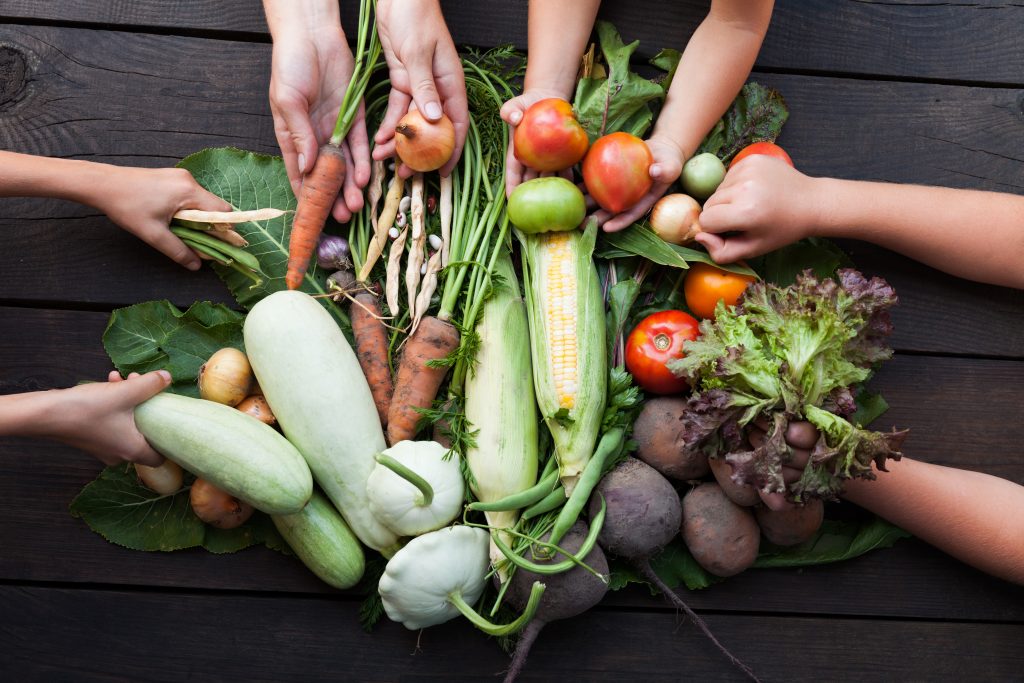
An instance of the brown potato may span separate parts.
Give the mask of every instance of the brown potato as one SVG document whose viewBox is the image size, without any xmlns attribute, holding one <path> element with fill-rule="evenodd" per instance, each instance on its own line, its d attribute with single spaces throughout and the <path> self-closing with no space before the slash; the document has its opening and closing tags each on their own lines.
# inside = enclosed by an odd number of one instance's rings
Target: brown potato
<svg viewBox="0 0 1024 683">
<path fill-rule="evenodd" d="M 824 505 L 822 499 L 812 499 L 803 504 L 794 505 L 778 510 L 773 510 L 764 506 L 758 506 L 755 510 L 756 519 L 765 538 L 775 545 L 784 546 L 797 545 L 811 539 L 823 523 Z"/>
<path fill-rule="evenodd" d="M 752 485 L 741 485 L 734 482 L 731 477 L 734 468 L 723 458 L 710 458 L 709 462 L 710 468 L 716 480 L 728 497 L 735 503 L 742 506 L 752 506 L 761 501 L 757 489 Z"/>
<path fill-rule="evenodd" d="M 709 482 L 697 487 L 683 498 L 682 535 L 694 558 L 704 569 L 718 576 L 725 577 L 735 575 L 750 567 L 757 558 L 760 540 L 760 531 L 751 511 L 731 501 L 718 484 Z"/>
<path fill-rule="evenodd" d="M 647 401 L 634 425 L 633 437 L 638 444 L 637 457 L 665 476 L 680 481 L 699 479 L 709 474 L 708 458 L 705 453 L 699 452 L 690 457 L 684 456 L 682 447 L 681 418 L 686 408 L 687 403 L 686 399 L 677 397 L 659 397 Z"/>
</svg>

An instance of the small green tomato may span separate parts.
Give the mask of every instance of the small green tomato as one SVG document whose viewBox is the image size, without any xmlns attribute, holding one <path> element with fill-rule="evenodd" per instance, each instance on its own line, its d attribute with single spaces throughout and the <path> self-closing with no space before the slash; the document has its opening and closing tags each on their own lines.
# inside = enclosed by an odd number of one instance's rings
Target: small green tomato
<svg viewBox="0 0 1024 683">
<path fill-rule="evenodd" d="M 524 233 L 533 234 L 554 231 L 567 231 L 577 228 L 585 217 L 586 209 L 584 197 L 581 191 L 570 181 L 560 177 L 543 177 L 524 182 L 515 189 L 509 199 L 507 211 L 510 221 Z"/>
<path fill-rule="evenodd" d="M 687 161 L 683 167 L 681 177 L 683 189 L 686 193 L 702 202 L 712 195 L 724 178 L 726 173 L 726 168 L 722 161 L 715 155 L 711 153 L 703 153 L 693 157 Z"/>
</svg>

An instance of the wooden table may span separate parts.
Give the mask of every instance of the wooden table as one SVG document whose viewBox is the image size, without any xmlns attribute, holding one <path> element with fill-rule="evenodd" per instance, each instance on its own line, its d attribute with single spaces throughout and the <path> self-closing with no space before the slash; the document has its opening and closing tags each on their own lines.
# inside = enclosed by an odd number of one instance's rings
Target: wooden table
<svg viewBox="0 0 1024 683">
<path fill-rule="evenodd" d="M 151 679 L 340 680 L 488 680 L 508 664 L 499 648 L 461 621 L 418 634 L 387 622 L 368 635 L 356 623 L 357 597 L 325 588 L 294 559 L 260 548 L 222 557 L 195 550 L 153 555 L 110 546 L 67 512 L 69 500 L 100 470 L 97 461 L 62 445 L 6 438 L 0 444 L 0 677 L 4 680 L 136 680 Z M 782 91 L 792 112 L 782 140 L 799 167 L 809 173 L 1024 193 L 1024 6 L 998 2 L 963 4 L 870 3 L 851 0 L 780 0 L 753 78 Z M 30 153 L 161 167 L 203 147 L 225 145 L 276 153 L 266 98 L 271 46 L 256 0 L 0 1 L 0 147 Z M 1024 589 L 983 575 L 916 541 L 909 540 L 843 564 L 806 569 L 753 571 L 687 598 L 728 646 L 767 680 L 1022 680 L 1024 669 Z M 880 422 L 912 428 L 906 451 L 911 457 L 995 474 L 1024 484 L 1024 297 L 1021 292 L 959 281 L 867 244 L 845 244 L 862 270 L 889 278 L 900 294 L 894 342 L 898 352 L 873 381 L 893 406 Z M 189 275 L 87 207 L 53 200 L 0 201 L 0 388 L 6 392 L 58 387 L 102 377 L 110 367 L 99 340 L 112 308 L 151 299 L 230 301 L 226 290 L 210 271 Z M 738 677 L 695 629 L 644 591 L 627 588 L 581 618 L 547 627 L 522 680 L 694 680 Z M 644 57 L 665 46 L 681 47 L 705 10 L 706 2 L 607 1 L 603 11 L 629 39 L 640 38 Z M 444 7 L 457 42 L 486 46 L 511 41 L 524 46 L 526 4 L 449 1 Z M 986 239 L 981 225 L 963 239 Z"/>
</svg>

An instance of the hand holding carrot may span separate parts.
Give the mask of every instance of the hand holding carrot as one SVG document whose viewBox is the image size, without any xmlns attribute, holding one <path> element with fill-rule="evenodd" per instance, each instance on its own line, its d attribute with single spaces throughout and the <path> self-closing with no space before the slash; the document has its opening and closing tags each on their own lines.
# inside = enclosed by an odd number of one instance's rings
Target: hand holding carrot
<svg viewBox="0 0 1024 683">
<path fill-rule="evenodd" d="M 303 0 L 299 2 L 265 0 L 264 4 L 273 40 L 273 49 L 269 98 L 277 139 L 294 193 L 298 196 L 304 177 L 314 169 L 320 146 L 331 137 L 343 98 L 354 69 L 354 58 L 341 25 L 337 3 L 324 0 Z M 342 195 L 334 201 L 332 215 L 340 222 L 345 222 L 363 206 L 362 189 L 370 179 L 369 146 L 363 109 L 361 105 L 345 141 L 340 146 L 349 172 L 345 176 Z"/>
<path fill-rule="evenodd" d="M 414 104 L 428 121 L 436 122 L 446 113 L 455 127 L 455 146 L 451 159 L 439 170 L 442 176 L 448 176 L 459 160 L 469 127 L 468 105 L 462 64 L 446 25 L 437 0 L 421 0 L 410 3 L 379 0 L 376 9 L 378 33 L 389 70 L 392 87 L 386 114 L 375 137 L 376 147 L 373 153 L 374 159 L 384 159 L 395 155 L 395 127 Z M 414 171 L 403 165 L 398 169 L 402 177 L 410 177 Z"/>
<path fill-rule="evenodd" d="M 107 382 L 90 383 L 66 389 L 0 396 L 0 435 L 43 437 L 59 441 L 88 452 L 108 466 L 124 462 L 134 462 L 152 466 L 162 463 L 164 458 L 151 448 L 134 424 L 134 408 L 168 387 L 172 379 L 167 371 L 162 370 L 140 375 L 133 373 L 125 380 L 115 371 L 109 373 Z"/>
</svg>

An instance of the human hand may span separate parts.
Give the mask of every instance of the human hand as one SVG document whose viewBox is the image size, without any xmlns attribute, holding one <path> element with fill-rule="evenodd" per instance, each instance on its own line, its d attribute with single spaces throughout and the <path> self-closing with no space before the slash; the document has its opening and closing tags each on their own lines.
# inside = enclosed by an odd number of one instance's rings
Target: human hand
<svg viewBox="0 0 1024 683">
<path fill-rule="evenodd" d="M 377 26 L 392 85 L 387 110 L 375 137 L 374 159 L 381 160 L 395 155 L 395 127 L 414 104 L 429 122 L 440 121 L 443 112 L 452 121 L 455 131 L 455 146 L 451 158 L 440 170 L 441 176 L 448 176 L 459 160 L 469 127 L 468 104 L 462 64 L 446 25 L 437 0 L 418 0 L 414 2 L 398 2 L 394 0 L 379 0 L 376 9 Z M 414 172 L 403 164 L 398 167 L 399 174 L 407 179 Z"/>
<path fill-rule="evenodd" d="M 645 142 L 652 155 L 653 161 L 649 168 L 649 174 L 654 182 L 649 192 L 630 208 L 619 214 L 613 215 L 606 211 L 600 210 L 594 214 L 605 231 L 614 232 L 626 228 L 647 213 L 657 200 L 661 198 L 669 187 L 681 174 L 684 154 L 678 144 L 666 137 L 653 136 Z"/>
<path fill-rule="evenodd" d="M 187 170 L 178 168 L 151 169 L 103 165 L 101 169 L 104 177 L 90 203 L 107 215 L 114 223 L 190 270 L 198 270 L 201 264 L 197 255 L 168 229 L 173 214 L 183 209 L 196 209 L 210 211 L 232 211 L 230 204 L 201 187 Z"/>
<path fill-rule="evenodd" d="M 134 407 L 163 391 L 171 382 L 171 374 L 164 369 L 140 375 L 132 372 L 125 380 L 115 370 L 109 373 L 107 382 L 90 383 L 54 392 L 57 404 L 52 411 L 55 423 L 46 435 L 89 453 L 108 466 L 124 462 L 132 462 L 153 466 L 161 464 L 164 458 L 151 447 L 137 428 L 134 421 Z"/>
<path fill-rule="evenodd" d="M 820 433 L 809 421 L 793 421 L 788 424 L 784 438 L 791 451 L 791 458 L 783 464 L 782 471 L 783 479 L 787 486 L 799 480 L 809 460 L 810 454 L 818 440 Z M 766 441 L 769 424 L 764 419 L 758 419 L 748 428 L 747 437 L 752 447 L 758 448 Z M 766 493 L 759 490 L 759 495 L 763 503 L 771 509 L 777 511 L 793 507 L 795 505 L 788 501 L 785 493 Z"/>
<path fill-rule="evenodd" d="M 705 203 L 699 218 L 702 230 L 695 239 L 704 246 L 717 263 L 731 263 L 763 254 L 809 236 L 820 215 L 820 193 L 816 192 L 815 179 L 808 177 L 781 160 L 767 155 L 754 155 L 744 159 L 729 171 L 716 191 Z"/>
<path fill-rule="evenodd" d="M 505 169 L 506 175 L 506 193 L 509 197 L 513 190 L 521 183 L 538 177 L 540 173 L 527 167 L 515 157 L 513 140 L 516 128 L 521 121 L 527 109 L 538 101 L 549 98 L 555 98 L 566 100 L 564 94 L 555 89 L 545 88 L 531 88 L 504 103 L 500 110 L 501 117 L 510 127 Z M 571 180 L 571 169 L 559 174 Z"/>
<path fill-rule="evenodd" d="M 314 168 L 320 145 L 328 141 L 333 131 L 345 91 L 354 70 L 354 59 L 339 23 L 320 27 L 288 27 L 275 34 L 273 49 L 269 98 L 276 136 L 294 194 L 298 197 L 303 177 Z M 368 183 L 370 174 L 369 149 L 364 108 L 361 104 L 346 139 L 341 145 L 347 169 L 341 195 L 334 203 L 332 214 L 338 222 L 347 222 L 363 205 L 362 189 Z"/>
</svg>

